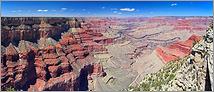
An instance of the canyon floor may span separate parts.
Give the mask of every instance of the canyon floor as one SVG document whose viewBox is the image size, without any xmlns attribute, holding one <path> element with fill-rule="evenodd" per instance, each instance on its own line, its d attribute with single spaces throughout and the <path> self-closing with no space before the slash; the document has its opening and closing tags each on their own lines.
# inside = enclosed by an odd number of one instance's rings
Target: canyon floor
<svg viewBox="0 0 214 92">
<path fill-rule="evenodd" d="M 200 68 L 210 62 L 210 60 L 206 61 L 202 56 L 193 55 L 193 60 L 198 62 L 191 66 L 199 67 L 204 73 L 198 78 L 201 82 L 189 88 L 185 85 L 180 88 L 180 86 L 171 86 L 163 83 L 156 86 L 149 85 L 151 80 L 160 81 L 155 77 L 160 78 L 166 74 L 176 77 L 179 81 L 179 76 L 186 75 L 182 73 L 186 67 L 190 67 L 184 61 L 193 54 L 193 48 L 204 41 L 203 37 L 207 35 L 207 31 L 212 20 L 212 17 L 155 17 L 123 18 L 93 18 L 95 17 L 87 18 L 18 18 L 2 17 L 1 54 L 1 88 L 4 90 L 26 90 L 30 91 L 34 90 L 39 91 L 51 91 L 56 90 L 61 91 L 65 90 L 70 91 L 134 91 L 156 91 L 161 90 L 165 91 L 172 90 L 172 91 L 176 90 L 183 91 L 187 89 L 191 91 L 201 91 L 205 90 L 206 72 L 214 73 L 205 67 Z M 170 74 L 165 73 L 169 67 L 174 67 L 179 70 L 175 73 L 170 71 Z M 188 85 L 191 85 L 195 83 L 187 81 L 184 82 Z M 212 46 L 208 46 L 212 52 L 213 50 Z M 213 68 L 213 63 L 207 66 Z M 198 74 L 193 74 L 191 70 L 190 74 L 195 76 Z M 164 89 L 168 87 L 175 88 L 173 89 Z M 176 81 L 170 81 L 172 85 Z M 152 89 L 145 89 L 149 86 Z M 202 53 L 196 52 L 201 55 Z"/>
</svg>

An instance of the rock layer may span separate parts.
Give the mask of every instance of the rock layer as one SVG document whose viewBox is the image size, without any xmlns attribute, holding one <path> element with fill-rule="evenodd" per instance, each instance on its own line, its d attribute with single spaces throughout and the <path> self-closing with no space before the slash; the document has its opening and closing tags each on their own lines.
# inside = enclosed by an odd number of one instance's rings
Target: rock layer
<svg viewBox="0 0 214 92">
<path fill-rule="evenodd" d="M 36 37 L 22 32 L 33 32 L 30 27 L 25 25 L 32 25 L 23 21 L 19 28 L 22 28 L 21 31 L 17 30 L 13 32 L 21 32 L 21 36 L 17 37 L 17 40 L 21 40 L 17 47 L 12 44 L 15 38 L 12 35 L 11 37 L 3 36 L 3 39 L 10 38 L 7 43 L 12 42 L 6 48 L 2 46 L 2 61 L 1 63 L 2 67 L 1 78 L 2 82 L 1 88 L 6 91 L 10 86 L 16 90 L 42 91 L 47 90 L 47 91 L 56 90 L 60 91 L 67 90 L 65 91 L 84 90 L 89 85 L 85 85 L 84 81 L 88 81 L 84 79 L 89 75 L 104 76 L 104 72 L 101 64 L 94 63 L 95 60 L 92 53 L 106 51 L 105 47 L 103 46 L 112 43 L 113 39 L 104 37 L 101 33 L 97 31 L 91 30 L 81 25 L 81 21 L 79 21 L 75 18 L 71 19 L 67 24 L 69 25 L 68 33 L 63 31 L 66 30 L 65 24 L 56 24 L 59 22 L 63 23 L 63 19 L 55 20 L 50 20 L 42 18 L 40 23 L 36 32 L 33 33 L 35 36 L 37 31 L 39 40 L 35 43 L 25 41 L 25 35 L 32 37 L 31 39 L 36 39 Z M 59 41 L 57 41 L 51 37 L 61 34 Z M 14 19 L 6 18 L 4 25 L 13 25 L 6 22 Z M 10 32 L 10 29 L 3 31 L 3 33 Z M 99 36 L 100 40 L 94 40 Z M 25 21 L 25 17 L 21 20 Z M 60 27 L 63 28 L 65 29 L 60 29 Z M 17 26 L 19 23 L 17 21 Z"/>
</svg>

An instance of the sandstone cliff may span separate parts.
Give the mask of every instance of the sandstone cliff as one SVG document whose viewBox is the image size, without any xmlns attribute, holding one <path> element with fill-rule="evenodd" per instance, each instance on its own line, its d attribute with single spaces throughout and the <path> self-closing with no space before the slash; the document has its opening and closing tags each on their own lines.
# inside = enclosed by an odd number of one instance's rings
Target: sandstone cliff
<svg viewBox="0 0 214 92">
<path fill-rule="evenodd" d="M 170 62 L 166 64 L 163 68 L 156 73 L 149 74 L 146 76 L 144 78 L 141 82 L 139 86 L 137 87 L 130 86 L 129 90 L 132 91 L 160 91 L 198 91 L 213 90 L 213 62 L 212 64 L 213 56 L 213 29 L 212 24 L 206 32 L 206 34 L 203 38 L 203 39 L 196 43 L 194 45 L 191 50 L 191 52 L 189 55 L 179 59 L 174 59 Z"/>
<path fill-rule="evenodd" d="M 45 18 L 47 19 L 41 18 L 36 18 L 18 17 L 11 18 L 9 17 L 3 17 L 2 20 L 2 26 L 1 33 L 5 36 L 1 36 L 1 39 L 2 45 L 7 46 L 10 44 L 8 43 L 12 43 L 17 46 L 20 40 L 24 40 L 28 41 L 35 42 L 41 37 L 51 37 L 58 40 L 61 34 L 62 33 L 68 30 L 69 26 L 70 25 L 66 24 L 66 21 L 69 21 L 62 18 Z"/>
<path fill-rule="evenodd" d="M 11 38 L 6 43 L 10 43 L 7 47 L 2 46 L 1 49 L 2 59 L 1 66 L 1 86 L 2 90 L 8 90 L 8 88 L 12 88 L 15 90 L 41 91 L 50 91 L 54 90 L 61 91 L 73 91 L 75 90 L 84 91 L 88 90 L 88 80 L 92 80 L 91 76 L 101 77 L 106 75 L 101 64 L 97 62 L 93 56 L 94 53 L 99 52 L 106 52 L 104 45 L 112 43 L 113 39 L 104 37 L 100 32 L 92 30 L 85 28 L 81 28 L 81 22 L 74 18 L 69 21 L 68 24 L 71 27 L 65 32 L 61 30 L 67 29 L 61 25 L 55 25 L 54 22 L 63 22 L 63 20 L 49 20 L 45 18 L 41 18 L 40 24 L 34 24 L 33 27 L 38 28 L 36 31 L 32 31 L 29 23 L 22 22 L 22 24 L 17 27 L 17 30 L 13 31 L 6 26 L 11 24 L 5 23 L 5 29 L 3 33 L 12 32 L 17 32 L 17 34 L 13 33 L 3 36 L 4 39 Z M 52 36 L 60 35 L 59 40 L 52 39 Z M 30 42 L 29 39 L 38 39 L 38 42 Z M 18 41 L 18 45 L 14 47 L 14 41 Z M 63 27 L 65 29 L 59 29 Z M 95 39 L 99 37 L 101 39 Z"/>
</svg>

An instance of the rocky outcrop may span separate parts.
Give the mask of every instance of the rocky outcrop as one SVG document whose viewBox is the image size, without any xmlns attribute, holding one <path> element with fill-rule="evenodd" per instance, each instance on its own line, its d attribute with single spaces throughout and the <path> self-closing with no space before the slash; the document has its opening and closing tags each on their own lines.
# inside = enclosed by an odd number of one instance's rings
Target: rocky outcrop
<svg viewBox="0 0 214 92">
<path fill-rule="evenodd" d="M 41 38 L 38 42 L 38 48 L 39 48 L 35 57 L 35 63 L 34 63 L 36 67 L 37 79 L 35 84 L 31 86 L 28 90 L 35 90 L 39 91 L 46 90 L 56 90 L 57 87 L 59 91 L 60 90 L 65 90 L 69 91 L 70 90 L 74 90 L 75 88 L 74 84 L 77 83 L 77 78 L 78 74 L 73 73 L 72 67 L 70 61 L 74 62 L 66 57 L 66 52 L 65 54 L 61 44 L 56 42 L 54 39 L 48 38 Z M 45 84 L 43 85 L 39 85 L 40 83 Z M 67 87 L 70 86 L 70 89 Z M 37 87 L 38 86 L 40 87 Z"/>
<path fill-rule="evenodd" d="M 66 73 L 61 75 L 61 76 L 56 78 L 52 78 L 46 82 L 44 80 L 38 79 L 37 78 L 36 83 L 35 85 L 31 85 L 29 89 L 27 90 L 34 91 L 45 91 L 43 90 L 50 91 L 52 90 L 57 91 L 73 91 L 77 89 L 74 89 L 76 85 L 77 77 L 75 73 L 71 72 L 70 73 Z"/>
<path fill-rule="evenodd" d="M 207 52 L 204 57 L 205 57 L 205 61 L 207 62 L 207 66 L 206 79 L 205 87 L 205 91 L 212 91 L 214 90 L 213 73 L 213 67 L 214 69 L 213 62 L 213 24 L 212 22 L 208 30 L 206 30 L 206 35 L 204 37 L 204 43 L 206 43 L 201 45 L 206 46 L 205 52 Z"/>
<path fill-rule="evenodd" d="M 81 28 L 81 22 L 77 20 L 79 19 L 75 18 L 71 18 L 68 22 L 68 23 L 71 29 L 72 28 Z"/>
<path fill-rule="evenodd" d="M 213 90 L 213 86 L 212 88 L 213 82 L 212 80 L 213 76 L 213 70 L 211 70 L 213 67 L 212 61 L 213 55 L 213 46 L 211 45 L 213 41 L 213 30 L 212 26 L 206 31 L 206 35 L 202 39 L 197 41 L 194 45 L 190 43 L 187 45 L 189 46 L 193 45 L 189 54 L 189 55 L 186 56 L 182 58 L 175 60 L 172 62 L 167 63 L 162 69 L 155 73 L 149 74 L 146 76 L 144 78 L 141 82 L 139 86 L 137 87 L 130 86 L 130 91 L 158 91 L 202 91 L 209 90 L 209 91 Z M 191 42 L 194 39 L 198 37 L 196 36 L 191 36 L 185 43 Z M 180 54 L 175 54 L 178 55 Z"/>
<path fill-rule="evenodd" d="M 26 43 L 28 42 L 22 41 L 19 43 L 19 47 L 17 48 L 11 44 L 6 48 L 5 57 L 6 57 L 5 61 L 1 61 L 3 62 L 2 70 L 3 70 L 1 77 L 2 82 L 1 88 L 2 86 L 2 89 L 6 90 L 6 88 L 13 86 L 16 90 L 25 89 L 26 91 L 27 85 L 28 85 L 34 82 L 33 80 L 36 78 L 34 64 L 33 65 L 34 59 L 34 54 L 31 49 L 28 49 L 29 44 Z"/>
<path fill-rule="evenodd" d="M 213 64 L 211 63 L 213 59 L 213 44 L 211 39 L 213 39 L 213 29 L 211 25 L 210 28 L 206 31 L 206 35 L 204 37 L 200 42 L 196 43 L 192 49 L 190 56 L 187 60 L 187 62 L 185 62 L 189 64 L 184 64 L 180 70 L 179 70 L 177 75 L 176 76 L 175 80 L 174 80 L 169 83 L 173 85 L 169 86 L 166 87 L 171 87 L 167 90 L 185 90 L 190 91 L 194 90 L 195 91 L 199 90 L 202 91 L 209 90 L 209 91 L 213 90 L 213 70 L 210 69 L 213 69 Z M 207 80 L 208 77 L 205 76 L 210 76 L 209 79 L 211 80 Z M 207 82 L 210 82 L 210 86 L 209 83 L 207 86 Z M 188 81 L 191 80 L 193 81 Z"/>
<path fill-rule="evenodd" d="M 196 43 L 200 41 L 202 38 L 202 37 L 194 35 L 193 35 L 186 40 L 186 41 L 174 43 L 166 47 L 160 47 L 156 48 L 156 51 L 158 55 L 162 60 L 165 63 L 167 63 L 173 60 L 175 60 L 179 58 L 182 58 L 190 54 L 192 46 Z"/>
<path fill-rule="evenodd" d="M 104 45 L 110 44 L 112 41 L 105 43 L 100 43 L 94 40 L 97 37 L 102 37 L 106 39 L 102 34 L 92 30 L 81 28 L 81 22 L 76 19 L 70 20 L 68 23 L 71 28 L 67 32 L 61 33 L 63 29 L 59 27 L 67 29 L 61 25 L 57 25 L 53 22 L 60 22 L 57 20 L 53 20 L 51 21 L 45 18 L 41 18 L 41 24 L 35 24 L 32 26 L 23 22 L 19 28 L 22 31 L 16 30 L 16 31 L 21 33 L 19 37 L 17 37 L 17 41 L 22 39 L 16 47 L 11 43 L 6 48 L 2 45 L 2 63 L 1 61 L 2 69 L 1 77 L 2 83 L 1 87 L 4 91 L 11 87 L 17 90 L 42 91 L 50 91 L 54 90 L 63 91 L 86 90 L 88 85 L 86 85 L 88 75 L 98 76 L 101 77 L 106 75 L 101 64 L 95 63 L 95 59 L 92 55 L 96 52 L 100 52 L 105 51 Z M 33 36 L 24 32 L 33 32 L 29 30 L 36 27 L 34 36 L 37 32 L 39 36 L 30 37 Z M 40 39 L 35 43 L 25 41 L 27 38 L 34 39 L 34 37 L 38 37 Z M 52 38 L 53 35 L 61 39 L 58 41 Z M 56 36 L 60 33 L 60 37 Z M 29 37 L 25 38 L 25 35 Z M 10 29 L 6 27 L 6 29 Z"/>
<path fill-rule="evenodd" d="M 51 37 L 55 39 L 59 39 L 61 33 L 67 31 L 69 27 L 68 24 L 64 23 L 65 19 L 63 19 L 57 18 L 59 19 L 51 18 L 46 18 L 48 19 L 40 18 L 25 18 L 19 17 L 15 18 L 3 17 L 2 19 L 3 21 L 1 22 L 3 26 L 1 30 L 2 30 L 2 35 L 5 35 L 1 37 L 2 41 L 2 45 L 7 46 L 10 44 L 8 43 L 12 43 L 17 46 L 20 40 L 24 40 L 28 41 L 35 42 L 42 37 Z M 56 21 L 57 20 L 59 21 Z"/>
</svg>

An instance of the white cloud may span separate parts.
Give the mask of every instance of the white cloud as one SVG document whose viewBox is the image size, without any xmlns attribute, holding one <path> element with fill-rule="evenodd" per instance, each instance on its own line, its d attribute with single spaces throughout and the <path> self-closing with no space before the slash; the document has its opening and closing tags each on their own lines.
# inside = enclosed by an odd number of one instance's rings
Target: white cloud
<svg viewBox="0 0 214 92">
<path fill-rule="evenodd" d="M 36 10 L 39 12 L 44 11 L 42 10 L 38 9 L 40 10 Z"/>
<path fill-rule="evenodd" d="M 105 9 L 107 7 L 103 6 L 102 9 Z"/>
<path fill-rule="evenodd" d="M 40 9 L 36 11 L 41 12 L 47 12 L 49 10 L 43 9 L 45 10 Z"/>
<path fill-rule="evenodd" d="M 173 4 L 170 5 L 172 6 L 177 6 L 177 3 L 173 3 Z"/>
<path fill-rule="evenodd" d="M 61 10 L 67 10 L 67 8 L 61 8 Z"/>
<path fill-rule="evenodd" d="M 49 10 L 44 10 L 42 11 L 47 12 Z"/>
<path fill-rule="evenodd" d="M 136 10 L 133 8 L 122 8 L 119 10 L 124 11 L 126 11 L 131 12 Z"/>
</svg>

